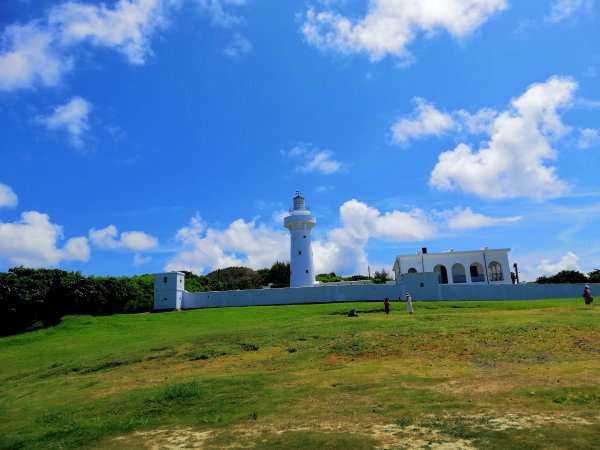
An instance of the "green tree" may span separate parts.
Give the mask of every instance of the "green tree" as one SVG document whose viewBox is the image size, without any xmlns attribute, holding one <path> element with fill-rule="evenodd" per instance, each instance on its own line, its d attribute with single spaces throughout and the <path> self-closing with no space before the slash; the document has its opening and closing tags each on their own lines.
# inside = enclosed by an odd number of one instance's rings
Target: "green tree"
<svg viewBox="0 0 600 450">
<path fill-rule="evenodd" d="M 375 271 L 373 278 L 373 283 L 380 284 L 382 284 L 388 281 L 392 280 L 392 279 L 389 273 L 384 269 L 380 270 L 382 271 Z"/>
<path fill-rule="evenodd" d="M 127 283 L 127 301 L 124 307 L 124 313 L 133 313 L 149 311 L 153 310 L 154 296 L 154 276 L 149 274 L 131 277 L 122 277 L 121 279 Z"/>
<path fill-rule="evenodd" d="M 262 287 L 262 280 L 260 275 L 252 269 L 245 267 L 228 267 L 230 268 L 218 269 L 206 275 L 210 282 L 211 290 L 233 290 L 256 289 Z"/>
<path fill-rule="evenodd" d="M 316 275 L 316 280 L 324 283 L 339 282 L 343 280 L 343 277 L 336 275 L 334 271 L 330 273 L 324 273 Z"/>
<path fill-rule="evenodd" d="M 272 283 L 282 285 L 290 285 L 290 277 L 291 271 L 289 262 L 284 262 L 276 261 L 269 270 L 269 274 L 265 284 Z"/>
<path fill-rule="evenodd" d="M 570 270 L 563 270 L 552 276 L 545 276 L 539 277 L 535 282 L 541 284 L 551 283 L 555 284 L 578 283 L 584 283 L 588 281 L 586 275 L 578 271 Z"/>
<path fill-rule="evenodd" d="M 210 282 L 206 276 L 198 275 L 188 271 L 182 271 L 185 275 L 185 290 L 189 292 L 204 292 L 210 290 Z"/>
<path fill-rule="evenodd" d="M 552 277 L 553 283 L 584 283 L 588 281 L 586 275 L 578 271 L 568 270 L 563 270 Z"/>
<path fill-rule="evenodd" d="M 593 271 L 588 273 L 588 281 L 592 283 L 600 283 L 600 269 L 596 269 Z"/>
<path fill-rule="evenodd" d="M 369 277 L 365 275 L 351 275 L 353 276 L 345 277 L 344 280 L 349 281 L 356 281 L 369 280 Z"/>
</svg>

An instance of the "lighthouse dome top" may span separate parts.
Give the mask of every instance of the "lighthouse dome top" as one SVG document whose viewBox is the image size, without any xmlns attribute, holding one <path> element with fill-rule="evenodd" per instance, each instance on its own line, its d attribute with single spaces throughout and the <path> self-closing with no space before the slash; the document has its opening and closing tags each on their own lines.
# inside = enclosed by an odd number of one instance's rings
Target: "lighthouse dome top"
<svg viewBox="0 0 600 450">
<path fill-rule="evenodd" d="M 296 191 L 296 195 L 293 199 L 293 206 L 289 210 L 289 215 L 284 218 L 284 225 L 286 228 L 307 227 L 313 227 L 316 223 L 316 217 L 311 213 L 310 208 L 306 205 L 304 197 L 300 193 L 299 191 Z"/>
<path fill-rule="evenodd" d="M 293 208 L 290 209 L 290 212 L 295 211 L 309 211 L 309 208 L 306 206 L 304 197 L 303 197 L 299 191 L 296 191 L 296 195 L 293 199 Z"/>
</svg>

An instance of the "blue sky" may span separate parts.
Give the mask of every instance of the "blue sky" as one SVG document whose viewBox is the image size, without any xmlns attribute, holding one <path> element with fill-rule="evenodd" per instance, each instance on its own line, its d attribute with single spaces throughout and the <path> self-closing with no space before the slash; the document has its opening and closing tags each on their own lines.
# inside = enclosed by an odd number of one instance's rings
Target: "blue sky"
<svg viewBox="0 0 600 450">
<path fill-rule="evenodd" d="M 296 190 L 300 190 L 319 221 L 312 234 L 316 270 L 350 275 L 393 266 L 394 256 L 427 247 L 432 251 L 509 247 L 511 264 L 517 262 L 526 281 L 567 268 L 587 272 L 600 267 L 600 86 L 600 9 L 594 0 L 517 1 L 513 0 L 374 0 L 370 1 L 158 0 L 81 1 L 15 0 L 0 6 L 0 271 L 14 266 L 55 267 L 98 275 L 123 275 L 182 269 L 201 273 L 237 264 L 259 269 L 289 258 L 289 237 L 281 222 Z"/>
</svg>

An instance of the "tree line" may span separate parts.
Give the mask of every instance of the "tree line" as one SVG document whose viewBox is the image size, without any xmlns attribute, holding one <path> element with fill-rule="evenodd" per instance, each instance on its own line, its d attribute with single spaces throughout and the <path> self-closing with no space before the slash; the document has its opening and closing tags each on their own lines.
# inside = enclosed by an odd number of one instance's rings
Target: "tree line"
<svg viewBox="0 0 600 450">
<path fill-rule="evenodd" d="M 340 282 L 345 281 L 352 281 L 371 280 L 373 283 L 378 284 L 384 283 L 392 280 L 390 273 L 384 269 L 380 271 L 375 271 L 373 277 L 370 277 L 362 275 L 354 275 L 346 277 L 340 276 L 335 274 L 335 272 L 328 273 L 324 273 L 316 275 L 316 281 L 324 283 Z"/>
<path fill-rule="evenodd" d="M 78 272 L 72 272 L 56 269 L 36 269 L 17 267 L 0 273 L 0 336 L 14 334 L 58 324 L 64 315 L 76 314 L 97 316 L 114 314 L 148 312 L 153 310 L 153 291 L 154 275 L 150 274 L 135 276 L 107 277 L 85 276 Z M 245 267 L 233 267 L 216 270 L 206 275 L 198 275 L 184 271 L 186 278 L 185 289 L 191 292 L 248 289 L 254 289 L 270 284 L 274 287 L 289 286 L 290 272 L 289 263 L 277 262 L 269 268 L 256 271 Z"/>
<path fill-rule="evenodd" d="M 596 269 L 593 271 L 588 273 L 587 275 L 578 271 L 570 270 L 563 270 L 552 276 L 541 276 L 536 279 L 536 283 L 541 284 L 553 284 L 576 283 L 600 283 L 600 269 Z"/>
</svg>

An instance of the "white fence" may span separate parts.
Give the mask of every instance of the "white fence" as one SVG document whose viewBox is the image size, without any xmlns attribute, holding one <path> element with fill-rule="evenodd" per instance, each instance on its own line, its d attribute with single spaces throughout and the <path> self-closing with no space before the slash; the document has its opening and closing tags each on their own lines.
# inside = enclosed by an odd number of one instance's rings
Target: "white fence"
<svg viewBox="0 0 600 450">
<path fill-rule="evenodd" d="M 499 285 L 488 284 L 482 285 L 440 285 L 436 274 L 431 273 L 405 275 L 395 284 L 335 285 L 325 285 L 312 287 L 265 289 L 234 291 L 189 292 L 182 291 L 181 309 L 209 308 L 218 307 L 272 305 L 322 303 L 366 301 L 382 301 L 386 297 L 393 301 L 404 298 L 408 291 L 415 301 L 450 301 L 473 300 L 481 301 L 500 300 L 531 300 L 551 298 L 579 298 L 583 302 L 582 296 L 584 284 L 527 284 L 513 285 L 509 284 Z M 179 306 L 178 304 L 161 302 L 164 292 L 155 292 L 155 310 L 173 309 Z M 592 294 L 600 292 L 600 284 L 590 284 Z"/>
<path fill-rule="evenodd" d="M 185 291 L 183 296 L 182 309 L 187 309 L 212 307 L 274 305 L 312 303 L 321 303 L 367 301 L 382 301 L 386 296 L 393 300 L 405 295 L 404 286 L 395 284 L 371 284 L 373 285 L 343 286 L 321 286 L 315 287 L 293 288 L 262 289 L 258 290 L 196 292 L 192 293 Z"/>
</svg>

